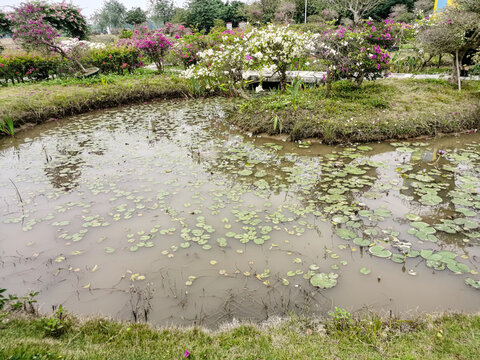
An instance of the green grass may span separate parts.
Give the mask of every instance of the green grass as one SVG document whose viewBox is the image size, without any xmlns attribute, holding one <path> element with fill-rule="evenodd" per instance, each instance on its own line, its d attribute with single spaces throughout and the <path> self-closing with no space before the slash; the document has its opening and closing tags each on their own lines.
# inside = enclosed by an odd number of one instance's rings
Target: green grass
<svg viewBox="0 0 480 360">
<path fill-rule="evenodd" d="M 256 134 L 260 133 L 279 134 L 280 128 L 272 126 L 274 122 L 281 124 L 281 133 L 289 135 L 292 140 L 311 138 L 320 138 L 325 143 L 364 142 L 400 138 L 410 138 L 424 135 L 434 136 L 440 133 L 449 133 L 480 128 L 480 104 L 479 83 L 473 81 L 465 82 L 461 94 L 457 91 L 456 87 L 442 80 L 404 80 L 392 79 L 366 83 L 358 89 L 349 82 L 339 82 L 333 85 L 331 96 L 326 99 L 324 87 L 303 89 L 295 98 L 287 93 L 273 92 L 244 101 L 239 107 L 237 112 L 230 116 L 229 121 L 245 130 Z M 298 108 L 295 112 L 294 102 Z"/>
<path fill-rule="evenodd" d="M 134 74 L 124 75 L 109 75 L 83 79 L 57 79 L 36 83 L 21 84 L 0 88 L 0 121 L 7 118 L 12 119 L 15 127 L 28 123 L 36 124 L 49 119 L 87 112 L 92 110 L 155 99 L 175 98 L 192 96 L 192 89 L 185 80 L 171 74 L 159 74 L 153 71 L 141 70 Z"/>
<path fill-rule="evenodd" d="M 382 359 L 477 359 L 480 346 L 480 315 L 453 314 L 436 317 L 429 316 L 408 321 L 382 319 L 375 315 L 371 314 L 350 321 L 328 319 L 321 322 L 310 318 L 295 318 L 266 325 L 245 324 L 228 328 L 222 331 L 212 331 L 196 328 L 184 329 L 174 328 L 158 329 L 142 324 L 122 323 L 104 319 L 81 320 L 68 315 L 66 330 L 60 337 L 50 337 L 44 330 L 45 318 L 9 315 L 0 325 L 0 358 L 10 360 L 39 359 L 182 359 L 185 349 L 191 352 L 190 359 Z"/>
</svg>

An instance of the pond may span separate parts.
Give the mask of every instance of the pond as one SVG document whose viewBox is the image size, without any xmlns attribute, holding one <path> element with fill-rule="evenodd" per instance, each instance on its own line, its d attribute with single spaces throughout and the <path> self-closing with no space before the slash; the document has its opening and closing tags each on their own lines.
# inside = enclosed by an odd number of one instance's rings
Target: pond
<svg viewBox="0 0 480 360">
<path fill-rule="evenodd" d="M 326 314 L 335 305 L 354 312 L 364 308 L 406 316 L 416 312 L 449 310 L 480 311 L 479 281 L 480 253 L 480 134 L 445 137 L 431 141 L 419 140 L 333 147 L 319 144 L 293 143 L 241 134 L 224 123 L 232 103 L 223 99 L 161 102 L 107 110 L 48 123 L 23 132 L 14 139 L 0 138 L 0 286 L 21 295 L 31 289 L 39 291 L 40 311 L 49 312 L 53 304 L 61 304 L 69 311 L 80 314 L 101 314 L 127 320 L 148 321 L 157 324 L 214 326 L 233 319 L 262 320 L 274 315 L 301 314 Z"/>
</svg>

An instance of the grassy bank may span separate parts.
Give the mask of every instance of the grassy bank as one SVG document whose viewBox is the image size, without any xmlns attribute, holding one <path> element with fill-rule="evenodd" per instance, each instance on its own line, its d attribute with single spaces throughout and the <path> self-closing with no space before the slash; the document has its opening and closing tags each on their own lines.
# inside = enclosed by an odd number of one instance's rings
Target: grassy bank
<svg viewBox="0 0 480 360">
<path fill-rule="evenodd" d="M 275 134 L 282 133 L 290 135 L 292 140 L 308 138 L 319 138 L 326 143 L 359 142 L 382 140 L 394 138 L 409 138 L 424 135 L 433 136 L 439 133 L 449 133 L 480 128 L 480 104 L 479 83 L 472 81 L 463 84 L 463 91 L 459 93 L 456 87 L 441 80 L 396 80 L 391 79 L 365 83 L 360 89 L 347 82 L 334 83 L 330 98 L 325 98 L 325 87 L 295 91 L 291 88 L 284 94 L 273 92 L 247 100 L 239 106 L 239 111 L 230 117 L 230 121 L 245 130 L 255 134 L 262 133 Z"/>
<path fill-rule="evenodd" d="M 147 70 L 142 70 L 132 75 L 109 75 L 86 79 L 58 79 L 36 83 L 23 84 L 0 88 L 0 119 L 12 119 L 15 127 L 28 123 L 36 124 L 49 119 L 87 112 L 92 110 L 132 103 L 145 101 L 156 98 L 170 98 L 187 97 L 192 92 L 185 80 L 173 75 L 160 75 L 155 72 Z"/>
<path fill-rule="evenodd" d="M 0 359 L 37 359 L 183 359 L 185 350 L 191 352 L 190 359 L 376 359 L 477 359 L 480 346 L 480 315 L 455 314 L 436 317 L 428 316 L 416 320 L 406 321 L 381 319 L 373 315 L 351 320 L 338 318 L 322 322 L 297 318 L 268 324 L 231 326 L 214 332 L 200 329 L 156 329 L 146 325 L 115 322 L 103 319 L 80 320 L 69 315 L 65 320 L 64 334 L 54 337 L 45 330 L 45 319 L 15 315 L 6 317 L 0 325 Z"/>
</svg>

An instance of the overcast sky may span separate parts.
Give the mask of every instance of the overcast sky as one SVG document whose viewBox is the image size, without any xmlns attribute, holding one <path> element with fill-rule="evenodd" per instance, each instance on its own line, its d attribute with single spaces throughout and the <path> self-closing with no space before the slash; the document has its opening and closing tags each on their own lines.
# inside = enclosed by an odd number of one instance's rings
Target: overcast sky
<svg viewBox="0 0 480 360">
<path fill-rule="evenodd" d="M 103 3 L 103 0 L 68 0 L 64 2 L 68 2 L 73 3 L 82 9 L 82 14 L 89 17 L 93 14 L 95 10 L 100 9 Z M 148 0 L 120 0 L 120 2 L 124 4 L 128 10 L 134 7 L 140 7 L 146 11 L 148 7 Z M 26 0 L 0 0 L 0 7 L 9 6 L 15 6 L 25 1 Z M 174 0 L 175 6 L 183 6 L 187 0 Z M 59 1 L 52 1 L 55 2 L 61 2 Z"/>
</svg>

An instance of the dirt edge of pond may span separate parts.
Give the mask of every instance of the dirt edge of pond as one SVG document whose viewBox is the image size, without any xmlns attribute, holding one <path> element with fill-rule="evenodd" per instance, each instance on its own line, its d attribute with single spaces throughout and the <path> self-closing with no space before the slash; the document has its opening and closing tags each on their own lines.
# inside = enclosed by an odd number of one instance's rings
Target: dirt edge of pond
<svg viewBox="0 0 480 360">
<path fill-rule="evenodd" d="M 159 358 L 164 359 L 185 358 L 196 359 L 213 358 L 218 359 L 247 358 L 251 359 L 352 358 L 362 352 L 363 358 L 391 357 L 425 359 L 451 357 L 473 360 L 480 345 L 480 314 L 447 313 L 430 315 L 419 315 L 413 319 L 405 320 L 389 317 L 381 317 L 374 313 L 366 313 L 356 316 L 345 313 L 325 319 L 307 317 L 273 318 L 261 324 L 235 321 L 223 325 L 214 331 L 195 326 L 188 328 L 169 327 L 157 329 L 151 325 L 116 321 L 100 317 L 80 318 L 68 313 L 61 322 L 62 330 L 53 334 L 47 327 L 50 318 L 13 312 L 3 316 L 0 326 L 0 356 L 4 359 L 22 358 L 61 359 L 101 358 L 116 359 L 130 358 L 141 359 Z"/>
</svg>

